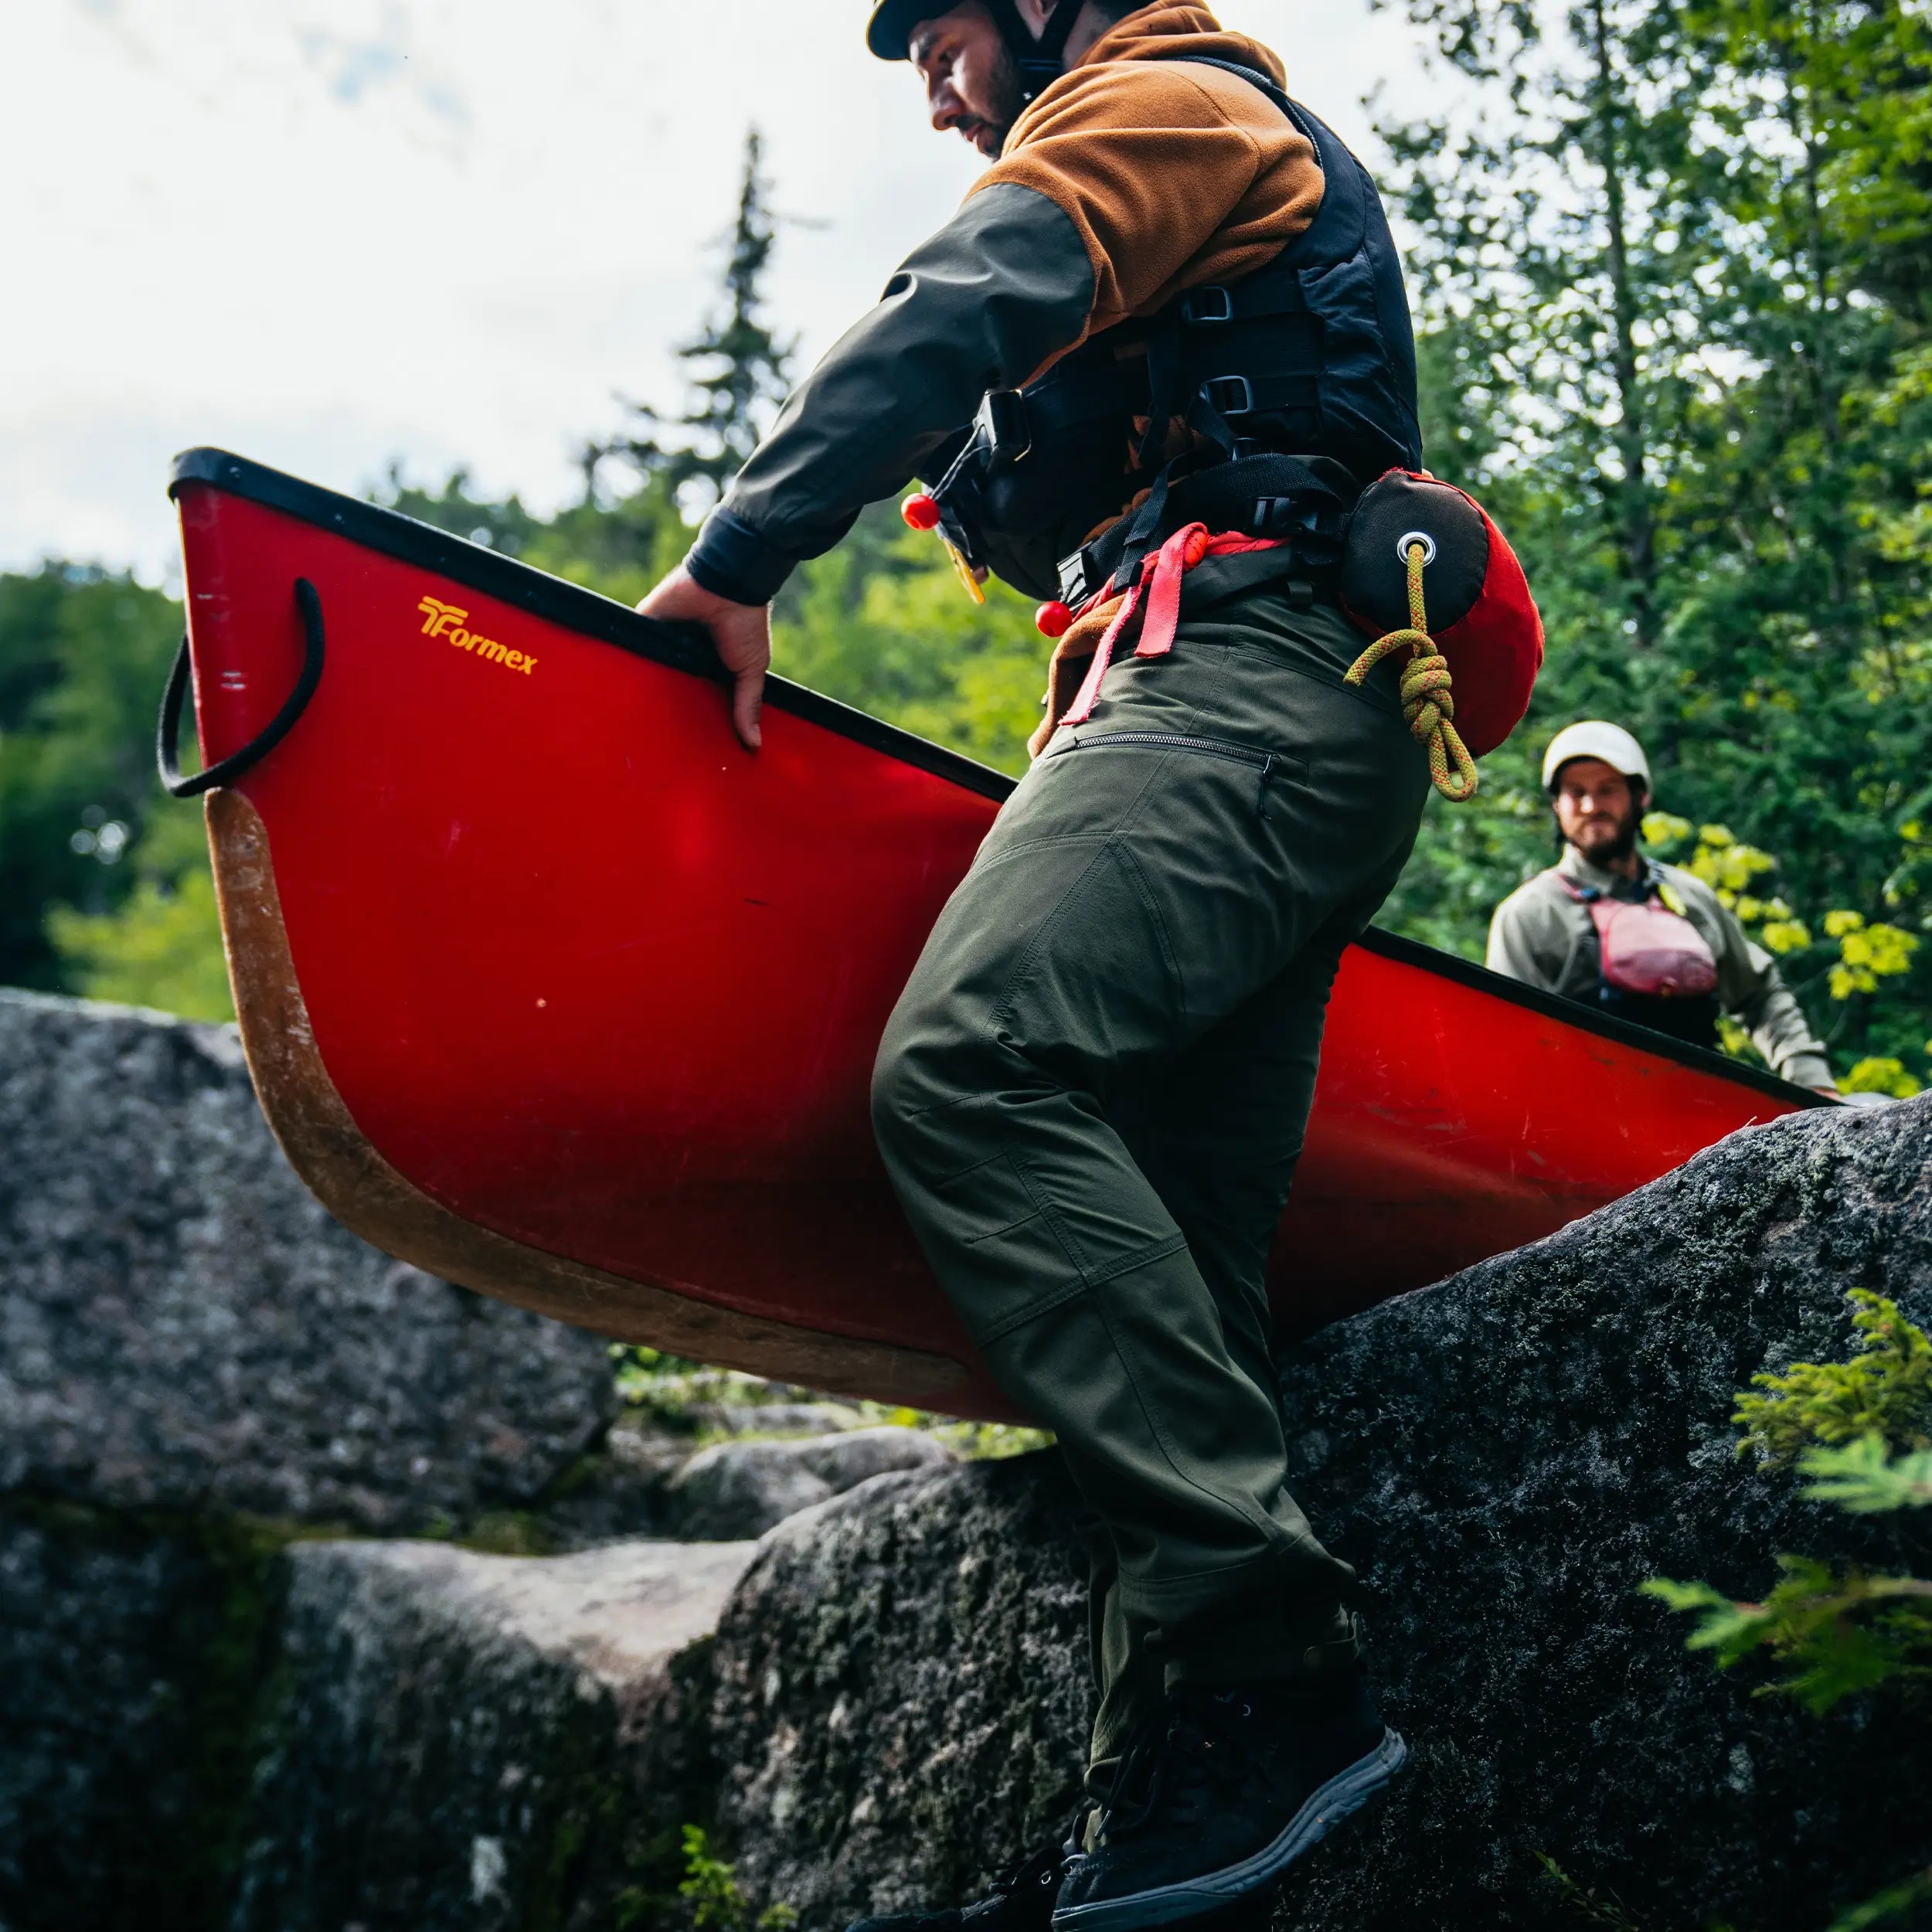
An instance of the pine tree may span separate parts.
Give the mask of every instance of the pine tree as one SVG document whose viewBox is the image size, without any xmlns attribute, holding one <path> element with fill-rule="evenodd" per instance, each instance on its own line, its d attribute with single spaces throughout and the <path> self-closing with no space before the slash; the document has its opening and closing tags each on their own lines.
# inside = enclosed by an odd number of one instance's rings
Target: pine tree
<svg viewBox="0 0 1932 1932">
<path fill-rule="evenodd" d="M 1472 950 L 1498 889 L 1549 859 L 1532 757 L 1550 728 L 1578 715 L 1617 716 L 1645 737 L 1672 811 L 1740 834 L 1781 860 L 1774 891 L 1847 933 L 1884 924 L 1903 935 L 1888 974 L 1862 985 L 1818 919 L 1783 968 L 1842 1059 L 1878 1053 L 1927 1070 L 1932 924 L 1932 526 L 1922 483 L 1932 463 L 1932 29 L 1904 0 L 1575 0 L 1562 14 L 1494 0 L 1405 0 L 1444 59 L 1475 83 L 1472 114 L 1386 131 L 1410 224 L 1431 467 L 1483 492 L 1522 549 L 1549 630 L 1550 656 L 1530 723 L 1485 769 L 1485 794 L 1473 810 L 1436 817 L 1387 916 L 1421 934 Z"/>
<path fill-rule="evenodd" d="M 714 502 L 753 451 L 787 393 L 792 345 L 777 338 L 765 318 L 764 284 L 776 239 L 777 219 L 770 205 L 770 182 L 761 171 L 763 139 L 754 127 L 747 131 L 740 196 L 733 226 L 725 241 L 727 257 L 717 307 L 695 337 L 675 352 L 691 374 L 692 396 L 682 414 L 668 419 L 647 405 L 632 404 L 633 426 L 608 444 L 591 444 L 584 453 L 587 500 L 594 495 L 598 463 L 607 455 L 625 458 L 642 476 L 665 484 L 689 512 Z"/>
</svg>

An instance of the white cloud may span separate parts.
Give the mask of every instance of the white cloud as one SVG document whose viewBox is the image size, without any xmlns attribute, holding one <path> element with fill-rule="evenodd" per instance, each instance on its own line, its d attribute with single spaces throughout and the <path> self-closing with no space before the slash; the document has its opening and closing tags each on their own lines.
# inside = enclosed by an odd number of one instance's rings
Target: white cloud
<svg viewBox="0 0 1932 1932">
<path fill-rule="evenodd" d="M 38 0 L 0 9 L 0 229 L 14 272 L 0 311 L 0 566 L 59 553 L 165 569 L 174 543 L 163 488 L 174 450 L 213 441 L 339 488 L 362 488 L 396 457 L 417 475 L 467 461 L 483 484 L 552 505 L 574 487 L 573 445 L 614 423 L 614 392 L 677 400 L 670 345 L 689 332 L 709 297 L 747 123 L 762 127 L 781 207 L 827 226 L 787 230 L 774 268 L 774 312 L 814 355 L 871 301 L 893 264 L 948 213 L 981 164 L 960 143 L 930 134 L 910 74 L 869 60 L 859 43 L 860 0 L 719 0 L 677 9 L 656 0 Z M 1408 29 L 1359 0 L 1229 0 L 1223 16 L 1285 52 L 1294 90 L 1355 144 L 1371 145 L 1359 97 L 1385 79 L 1400 89 L 1417 72 Z"/>
</svg>

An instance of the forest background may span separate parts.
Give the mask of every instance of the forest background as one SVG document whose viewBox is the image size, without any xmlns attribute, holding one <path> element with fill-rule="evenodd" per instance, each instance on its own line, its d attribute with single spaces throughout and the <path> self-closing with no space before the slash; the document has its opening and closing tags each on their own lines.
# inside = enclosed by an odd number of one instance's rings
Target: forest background
<svg viewBox="0 0 1932 1932">
<path fill-rule="evenodd" d="M 1418 324 L 1427 461 L 1481 495 L 1522 554 L 1548 627 L 1549 655 L 1530 719 L 1485 767 L 1473 804 L 1432 804 L 1420 846 L 1381 923 L 1475 958 L 1494 903 L 1553 855 L 1536 763 L 1551 730 L 1581 715 L 1619 719 L 1645 740 L 1658 777 L 1651 848 L 1709 878 L 1781 965 L 1850 1084 L 1903 1094 L 1932 1079 L 1932 49 L 1920 5 L 1798 0 L 1590 0 L 1564 12 L 1523 1 L 1401 0 L 1458 82 L 1446 118 L 1379 121 Z M 152 712 L 182 624 L 178 603 L 111 569 L 56 560 L 0 580 L 0 980 L 223 1018 L 230 1011 L 198 809 L 165 799 L 152 776 Z M 679 413 L 614 405 L 614 427 L 583 444 L 582 499 L 550 518 L 474 495 L 461 471 L 427 487 L 393 471 L 379 500 L 630 603 L 675 561 L 797 372 L 760 287 L 780 230 L 753 137 L 716 310 L 682 350 L 692 391 Z M 801 570 L 778 601 L 777 670 L 1009 771 L 1036 716 L 1044 651 L 1022 599 L 995 586 L 983 610 L 965 600 L 935 541 L 904 530 L 889 504 L 870 510 L 840 548 Z"/>
</svg>

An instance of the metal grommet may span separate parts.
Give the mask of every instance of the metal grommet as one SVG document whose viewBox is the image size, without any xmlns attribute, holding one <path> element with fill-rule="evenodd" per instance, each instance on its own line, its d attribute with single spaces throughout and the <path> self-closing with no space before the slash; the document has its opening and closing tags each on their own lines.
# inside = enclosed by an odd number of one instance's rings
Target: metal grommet
<svg viewBox="0 0 1932 1932">
<path fill-rule="evenodd" d="M 1437 545 L 1433 537 L 1424 531 L 1412 530 L 1403 534 L 1397 540 L 1396 549 L 1398 560 L 1406 567 L 1410 546 L 1420 543 L 1424 550 L 1423 561 L 1425 567 L 1434 561 L 1437 555 Z"/>
</svg>

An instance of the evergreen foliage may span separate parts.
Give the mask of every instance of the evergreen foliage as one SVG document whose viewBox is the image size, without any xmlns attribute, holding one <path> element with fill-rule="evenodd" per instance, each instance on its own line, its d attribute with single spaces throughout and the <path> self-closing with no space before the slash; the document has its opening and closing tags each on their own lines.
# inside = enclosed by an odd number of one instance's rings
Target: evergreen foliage
<svg viewBox="0 0 1932 1932">
<path fill-rule="evenodd" d="M 686 1825 L 682 1834 L 686 1872 L 679 1886 L 679 1894 L 689 1906 L 693 1932 L 787 1932 L 798 1923 L 798 1913 L 787 1903 L 774 1903 L 755 1913 L 738 1886 L 733 1866 L 713 1855 L 706 1830 L 696 1825 Z"/>
<path fill-rule="evenodd" d="M 756 128 L 747 131 L 738 205 L 726 250 L 719 308 L 677 353 L 690 372 L 693 395 L 684 413 L 668 420 L 647 404 L 631 404 L 632 427 L 609 442 L 586 447 L 587 497 L 594 496 L 596 464 L 607 455 L 624 458 L 646 481 L 662 479 L 674 498 L 693 512 L 709 508 L 751 454 L 788 389 L 791 347 L 775 335 L 764 318 L 763 284 L 777 237 L 777 219 L 770 205 L 770 183 L 762 172 L 762 140 Z"/>
<path fill-rule="evenodd" d="M 189 949 L 220 971 L 219 944 L 212 923 L 212 890 L 196 913 L 172 904 L 172 883 L 184 869 L 206 871 L 198 811 L 166 798 L 155 783 L 153 760 L 154 711 L 182 628 L 179 605 L 125 574 L 52 562 L 32 573 L 0 576 L 0 981 L 51 990 L 83 990 L 92 966 L 64 950 L 53 910 L 66 908 L 70 937 L 83 930 L 70 922 L 129 917 L 135 927 L 154 919 L 194 928 Z M 225 985 L 213 1015 L 205 1000 L 187 1009 L 215 1017 L 226 1012 Z M 147 998 L 130 982 L 119 996 Z M 146 890 L 149 897 L 131 912 L 129 902 Z"/>
<path fill-rule="evenodd" d="M 1787 1373 L 1760 1372 L 1753 1377 L 1753 1392 L 1741 1393 L 1732 1420 L 1745 1431 L 1738 1453 L 1755 1451 L 1765 1462 L 1790 1463 L 1815 1444 L 1832 1447 L 1870 1440 L 1883 1447 L 1925 1451 L 1932 1424 L 1932 1341 L 1902 1315 L 1895 1303 L 1867 1291 L 1852 1291 L 1853 1328 L 1859 1337 L 1859 1352 L 1849 1362 L 1797 1365 Z"/>
<path fill-rule="evenodd" d="M 1651 849 L 1707 879 L 1785 974 L 1852 1087 L 1903 1097 L 1932 1075 L 1932 538 L 1923 478 L 1932 468 L 1932 28 L 1896 1 L 1586 0 L 1561 13 L 1509 0 L 1393 0 L 1428 33 L 1466 105 L 1430 121 L 1386 127 L 1419 323 L 1426 437 L 1432 466 L 1484 496 L 1523 556 L 1548 624 L 1550 655 L 1529 720 L 1485 766 L 1473 804 L 1431 804 L 1416 855 L 1382 917 L 1393 930 L 1478 957 L 1496 901 L 1554 855 L 1536 764 L 1549 733 L 1580 715 L 1618 718 L 1645 739 L 1658 777 Z M 0 898 L 0 979 L 192 998 L 192 842 L 142 843 L 163 804 L 147 779 L 148 719 L 176 614 L 152 592 L 95 590 L 56 567 L 0 584 L 0 871 L 32 874 Z M 771 421 L 790 362 L 764 296 L 778 227 L 755 133 L 750 137 L 716 308 L 682 352 L 694 387 L 682 414 L 634 407 L 616 434 L 586 445 L 582 499 L 548 518 L 479 492 L 463 471 L 427 488 L 392 473 L 381 501 L 631 604 L 682 554 L 699 513 Z M 1012 773 L 1038 711 L 1046 656 L 1024 600 L 995 584 L 983 607 L 961 596 L 942 550 L 879 505 L 785 588 L 774 614 L 777 671 Z M 110 626 L 115 597 L 148 611 L 142 662 L 103 631 L 90 690 L 58 701 L 79 744 L 116 737 L 124 783 L 53 781 L 53 760 L 23 743 L 52 730 L 51 693 L 77 667 L 46 647 L 49 625 Z M 66 851 L 82 811 L 125 830 L 120 862 Z"/>
<path fill-rule="evenodd" d="M 1923 159 L 1932 115 L 1932 57 L 1923 15 L 1892 0 L 1582 0 L 1560 12 L 1508 0 L 1400 0 L 1461 87 L 1466 109 L 1383 129 L 1398 161 L 1389 192 L 1409 219 L 1431 467 L 1482 494 L 1524 556 L 1549 628 L 1549 660 L 1530 720 L 1511 746 L 1485 762 L 1483 795 L 1468 809 L 1437 808 L 1389 916 L 1417 935 L 1471 953 L 1498 892 L 1549 859 L 1535 759 L 1552 729 L 1580 715 L 1617 718 L 1646 741 L 1661 801 L 1687 818 L 1737 825 L 1775 869 L 1763 879 L 1804 915 L 1783 923 L 1782 968 L 1842 1059 L 1876 1062 L 1867 1080 L 1893 1092 L 1927 1071 L 1927 808 L 1932 801 L 1932 726 L 1927 710 L 1926 447 L 1932 423 L 1932 175 Z M 1846 953 L 1825 913 L 1896 932 L 1873 946 L 1884 971 Z"/>
<path fill-rule="evenodd" d="M 1850 1296 L 1859 1349 L 1849 1362 L 1796 1365 L 1784 1374 L 1760 1373 L 1752 1379 L 1762 1393 L 1740 1393 L 1734 1418 L 1747 1430 L 1740 1452 L 1755 1448 L 1767 1464 L 1797 1463 L 1811 1498 L 1863 1515 L 1932 1505 L 1932 1342 L 1889 1301 L 1865 1290 Z M 1672 1609 L 1696 1618 L 1687 1647 L 1710 1651 L 1720 1669 L 1761 1654 L 1781 1665 L 1784 1673 L 1760 1685 L 1757 1693 L 1793 1696 L 1820 1714 L 1850 1697 L 1887 1686 L 1915 1690 L 1932 1678 L 1932 1582 L 1909 1575 L 1871 1575 L 1855 1568 L 1841 1573 L 1813 1557 L 1779 1555 L 1780 1579 L 1761 1602 L 1734 1601 L 1707 1583 L 1654 1579 L 1642 1587 Z M 1849 1932 L 1902 1917 L 1932 1893 L 1932 1872 L 1917 1874 L 1841 1915 L 1829 1932 Z"/>
</svg>

